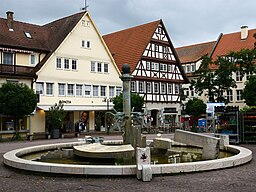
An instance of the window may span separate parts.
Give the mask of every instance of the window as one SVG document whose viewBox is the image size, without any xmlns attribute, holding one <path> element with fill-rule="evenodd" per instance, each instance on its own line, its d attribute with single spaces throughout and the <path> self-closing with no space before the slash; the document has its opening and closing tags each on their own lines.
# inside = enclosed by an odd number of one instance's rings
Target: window
<svg viewBox="0 0 256 192">
<path fill-rule="evenodd" d="M 191 66 L 189 65 L 187 65 L 186 69 L 187 73 L 190 73 L 191 71 Z"/>
<path fill-rule="evenodd" d="M 28 32 L 24 32 L 25 36 L 28 38 L 32 38 L 31 34 Z"/>
<path fill-rule="evenodd" d="M 51 83 L 46 83 L 46 95 L 53 95 L 53 85 L 55 84 Z"/>
<path fill-rule="evenodd" d="M 136 82 L 135 81 L 131 81 L 131 90 L 132 92 L 136 92 Z"/>
<path fill-rule="evenodd" d="M 69 69 L 69 59 L 64 59 L 64 69 Z"/>
<path fill-rule="evenodd" d="M 58 86 L 58 95 L 61 96 L 65 96 L 65 84 L 63 83 L 59 83 Z"/>
<path fill-rule="evenodd" d="M 195 72 L 195 64 L 192 64 L 191 67 L 191 72 Z"/>
<path fill-rule="evenodd" d="M 90 96 L 91 94 L 91 85 L 85 85 L 85 96 Z"/>
<path fill-rule="evenodd" d="M 242 90 L 236 90 L 237 96 L 237 101 L 242 101 L 243 100 L 242 95 Z"/>
<path fill-rule="evenodd" d="M 246 75 L 246 80 L 250 80 L 249 79 L 253 74 L 253 72 L 248 72 Z"/>
<path fill-rule="evenodd" d="M 184 65 L 182 66 L 185 73 L 187 73 L 186 70 L 186 65 Z"/>
<path fill-rule="evenodd" d="M 84 87 L 80 84 L 77 84 L 76 87 L 76 96 L 82 96 L 82 87 Z"/>
<path fill-rule="evenodd" d="M 155 44 L 155 51 L 159 51 L 159 46 Z"/>
<path fill-rule="evenodd" d="M 115 91 L 115 87 L 114 86 L 110 86 L 109 89 L 109 97 L 111 97 L 109 98 L 114 97 Z"/>
<path fill-rule="evenodd" d="M 159 83 L 154 83 L 154 93 L 159 93 Z"/>
<path fill-rule="evenodd" d="M 160 71 L 167 71 L 167 65 L 165 64 L 160 64 Z"/>
<path fill-rule="evenodd" d="M 236 74 L 236 81 L 242 81 L 242 75 L 240 71 L 237 71 Z"/>
<path fill-rule="evenodd" d="M 44 94 L 44 83 L 42 82 L 37 82 L 36 85 L 36 93 L 42 95 Z"/>
<path fill-rule="evenodd" d="M 87 41 L 87 48 L 90 48 L 91 46 L 91 45 L 90 41 Z"/>
<path fill-rule="evenodd" d="M 72 59 L 72 70 L 77 70 L 77 60 Z"/>
<path fill-rule="evenodd" d="M 36 63 L 36 54 L 31 54 L 30 57 L 30 63 L 31 65 L 35 65 Z"/>
<path fill-rule="evenodd" d="M 158 71 L 159 69 L 159 64 L 154 62 L 152 62 L 151 67 L 152 70 L 154 70 Z"/>
<path fill-rule="evenodd" d="M 61 69 L 62 67 L 61 58 L 56 58 L 56 67 L 57 69 Z"/>
<path fill-rule="evenodd" d="M 95 69 L 96 65 L 96 62 L 92 61 L 91 64 L 91 72 L 96 72 L 96 67 Z"/>
<path fill-rule="evenodd" d="M 146 89 L 147 93 L 152 93 L 152 83 L 151 82 L 147 82 L 146 85 Z"/>
<path fill-rule="evenodd" d="M 166 84 L 165 83 L 161 83 L 161 93 L 164 94 L 166 93 Z"/>
<path fill-rule="evenodd" d="M 93 85 L 93 96 L 96 96 L 94 97 L 99 96 L 99 86 L 97 85 Z"/>
<path fill-rule="evenodd" d="M 168 84 L 168 94 L 172 94 L 172 84 Z"/>
<path fill-rule="evenodd" d="M 108 63 L 104 63 L 104 73 L 108 73 L 109 71 L 108 65 L 109 67 Z"/>
<path fill-rule="evenodd" d="M 168 72 L 172 72 L 173 70 L 172 69 L 172 65 L 169 64 L 168 67 Z"/>
<path fill-rule="evenodd" d="M 68 88 L 67 92 L 68 96 L 74 96 L 74 84 L 68 84 Z"/>
<path fill-rule="evenodd" d="M 82 23 L 82 26 L 86 27 L 90 27 L 90 21 L 88 21 L 82 20 L 81 25 Z"/>
<path fill-rule="evenodd" d="M 144 82 L 141 82 L 140 80 L 139 85 L 139 92 L 143 93 L 144 91 Z"/>
<path fill-rule="evenodd" d="M 116 96 L 119 96 L 121 92 L 122 88 L 120 87 L 116 87 Z"/>
<path fill-rule="evenodd" d="M 97 70 L 98 72 L 102 72 L 102 64 L 98 62 L 97 65 Z"/>
<path fill-rule="evenodd" d="M 151 62 L 147 61 L 146 64 L 146 69 L 149 70 L 150 70 L 150 68 Z"/>
<path fill-rule="evenodd" d="M 233 101 L 233 92 L 230 88 L 230 90 L 227 90 L 227 100 L 229 101 Z"/>
<path fill-rule="evenodd" d="M 175 94 L 179 94 L 179 90 L 180 88 L 179 84 L 175 84 Z"/>
<path fill-rule="evenodd" d="M 100 89 L 100 95 L 102 96 L 106 96 L 106 86 L 101 86 Z"/>
<path fill-rule="evenodd" d="M 191 93 L 191 97 L 194 97 L 194 90 L 192 88 Z"/>
<path fill-rule="evenodd" d="M 14 64 L 14 53 L 10 52 L 3 52 L 3 64 L 15 65 Z"/>
<path fill-rule="evenodd" d="M 189 96 L 189 90 L 186 90 L 186 96 Z"/>
<path fill-rule="evenodd" d="M 88 41 L 82 40 L 82 48 L 91 48 L 91 45 L 90 41 Z"/>
</svg>

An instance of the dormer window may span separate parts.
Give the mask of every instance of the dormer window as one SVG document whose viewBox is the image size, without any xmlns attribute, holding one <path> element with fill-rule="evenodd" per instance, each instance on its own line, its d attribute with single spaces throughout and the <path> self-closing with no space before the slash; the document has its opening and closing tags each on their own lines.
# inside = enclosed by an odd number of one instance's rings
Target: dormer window
<svg viewBox="0 0 256 192">
<path fill-rule="evenodd" d="M 28 32 L 24 32 L 24 33 L 26 37 L 31 39 L 32 37 L 30 33 Z"/>
</svg>

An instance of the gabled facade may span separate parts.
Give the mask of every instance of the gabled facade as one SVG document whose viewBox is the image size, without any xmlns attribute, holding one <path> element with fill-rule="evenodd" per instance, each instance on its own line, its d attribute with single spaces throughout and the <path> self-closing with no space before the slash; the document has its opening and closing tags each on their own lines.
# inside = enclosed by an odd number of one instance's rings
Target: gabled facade
<svg viewBox="0 0 256 192">
<path fill-rule="evenodd" d="M 15 52 L 13 56 L 13 60 L 18 62 L 17 66 L 28 67 L 32 71 L 23 77 L 24 78 L 36 92 L 39 96 L 39 102 L 34 114 L 30 115 L 28 124 L 25 129 L 29 130 L 29 134 L 49 132 L 48 128 L 47 115 L 49 109 L 52 105 L 61 101 L 65 102 L 64 108 L 67 113 L 62 132 L 75 132 L 76 125 L 84 131 L 102 130 L 106 123 L 104 120 L 104 113 L 113 106 L 110 100 L 121 92 L 122 88 L 122 84 L 119 78 L 120 73 L 109 51 L 88 12 L 81 12 L 58 20 L 42 26 L 38 26 L 19 22 L 12 20 L 14 31 L 9 30 L 5 33 L 0 32 L 0 45 L 4 44 L 4 49 L 1 53 L 2 57 L 1 67 L 5 65 L 4 58 L 8 58 L 3 54 L 4 50 L 9 53 Z M 0 24 L 8 27 L 6 19 L 0 19 Z M 6 34 L 13 39 L 13 42 L 5 42 Z M 35 54 L 34 64 L 30 64 L 31 53 Z M 25 37 L 24 45 L 18 42 L 20 36 Z M 1 82 L 4 82 L 8 79 L 1 72 Z M 18 79 L 14 74 L 9 74 L 9 78 Z M 18 51 L 23 53 L 17 54 Z"/>
<path fill-rule="evenodd" d="M 198 44 L 181 47 L 176 48 L 176 50 L 183 68 L 189 80 L 190 81 L 196 78 L 197 76 L 196 71 L 200 68 L 202 60 L 201 58 L 205 55 L 210 57 L 213 51 L 216 44 L 216 41 L 213 41 L 209 42 Z M 188 83 L 182 85 L 185 94 L 187 98 L 186 101 L 191 99 L 194 97 L 199 97 L 205 101 L 206 103 L 207 99 L 204 95 L 198 95 L 193 88 L 190 83 Z"/>
<path fill-rule="evenodd" d="M 153 119 L 150 125 L 159 126 L 165 122 L 168 123 L 177 123 L 180 112 L 180 88 L 183 83 L 187 82 L 187 78 L 184 73 L 175 50 L 162 20 L 158 20 L 153 22 L 131 28 L 103 36 L 103 37 L 113 56 L 120 70 L 125 62 L 131 66 L 131 73 L 134 77 L 131 83 L 131 91 L 144 97 L 145 103 L 145 107 Z"/>
<path fill-rule="evenodd" d="M 227 34 L 222 34 L 221 33 L 214 46 L 209 46 L 213 48 L 208 54 L 214 62 L 218 57 L 224 56 L 228 54 L 232 51 L 239 51 L 243 49 L 253 49 L 255 41 L 254 34 L 256 33 L 256 29 L 249 30 L 247 26 L 242 26 L 240 32 L 236 32 Z M 240 109 L 245 106 L 244 101 L 242 97 L 242 90 L 243 92 L 245 82 L 249 79 L 250 74 L 246 74 L 244 77 L 238 72 L 232 74 L 232 78 L 236 81 L 237 88 L 231 88 L 225 93 L 223 93 L 230 101 L 228 105 L 235 106 L 239 106 Z M 193 63 L 193 57 L 202 57 L 205 53 L 200 54 L 192 52 L 189 52 L 189 48 L 192 47 L 202 46 L 209 43 L 202 43 L 202 44 L 186 46 L 177 48 L 178 54 L 183 66 L 185 67 L 187 63 Z M 218 65 L 210 65 L 209 68 L 214 71 L 218 68 Z M 181 53 L 186 51 L 190 54 L 191 59 L 186 59 L 187 55 Z M 202 99 L 207 102 L 208 98 L 204 95 L 198 96 Z M 190 78 L 196 78 L 196 74 L 192 73 Z M 191 97 L 190 93 L 187 95 Z"/>
</svg>

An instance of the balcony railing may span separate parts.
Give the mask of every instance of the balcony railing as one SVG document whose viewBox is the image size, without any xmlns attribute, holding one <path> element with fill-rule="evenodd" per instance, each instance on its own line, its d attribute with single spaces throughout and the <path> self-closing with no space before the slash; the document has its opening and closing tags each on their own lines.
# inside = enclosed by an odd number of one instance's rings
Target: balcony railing
<svg viewBox="0 0 256 192">
<path fill-rule="evenodd" d="M 26 76 L 31 77 L 35 76 L 34 72 L 33 71 L 34 67 L 23 66 L 15 65 L 0 64 L 0 75 L 7 75 L 22 76 Z"/>
</svg>

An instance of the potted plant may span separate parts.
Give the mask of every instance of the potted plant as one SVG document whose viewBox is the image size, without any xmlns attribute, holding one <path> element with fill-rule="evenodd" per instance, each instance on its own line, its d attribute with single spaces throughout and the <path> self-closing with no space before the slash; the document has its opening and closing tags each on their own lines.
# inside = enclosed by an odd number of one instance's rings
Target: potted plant
<svg viewBox="0 0 256 192">
<path fill-rule="evenodd" d="M 51 137 L 54 138 L 59 138 L 60 134 L 60 130 L 62 126 L 64 118 L 65 118 L 66 114 L 66 113 L 63 108 L 63 102 L 59 101 L 58 105 L 56 102 L 53 106 L 52 105 L 49 109 L 49 116 L 48 114 L 50 128 L 51 132 Z"/>
</svg>

